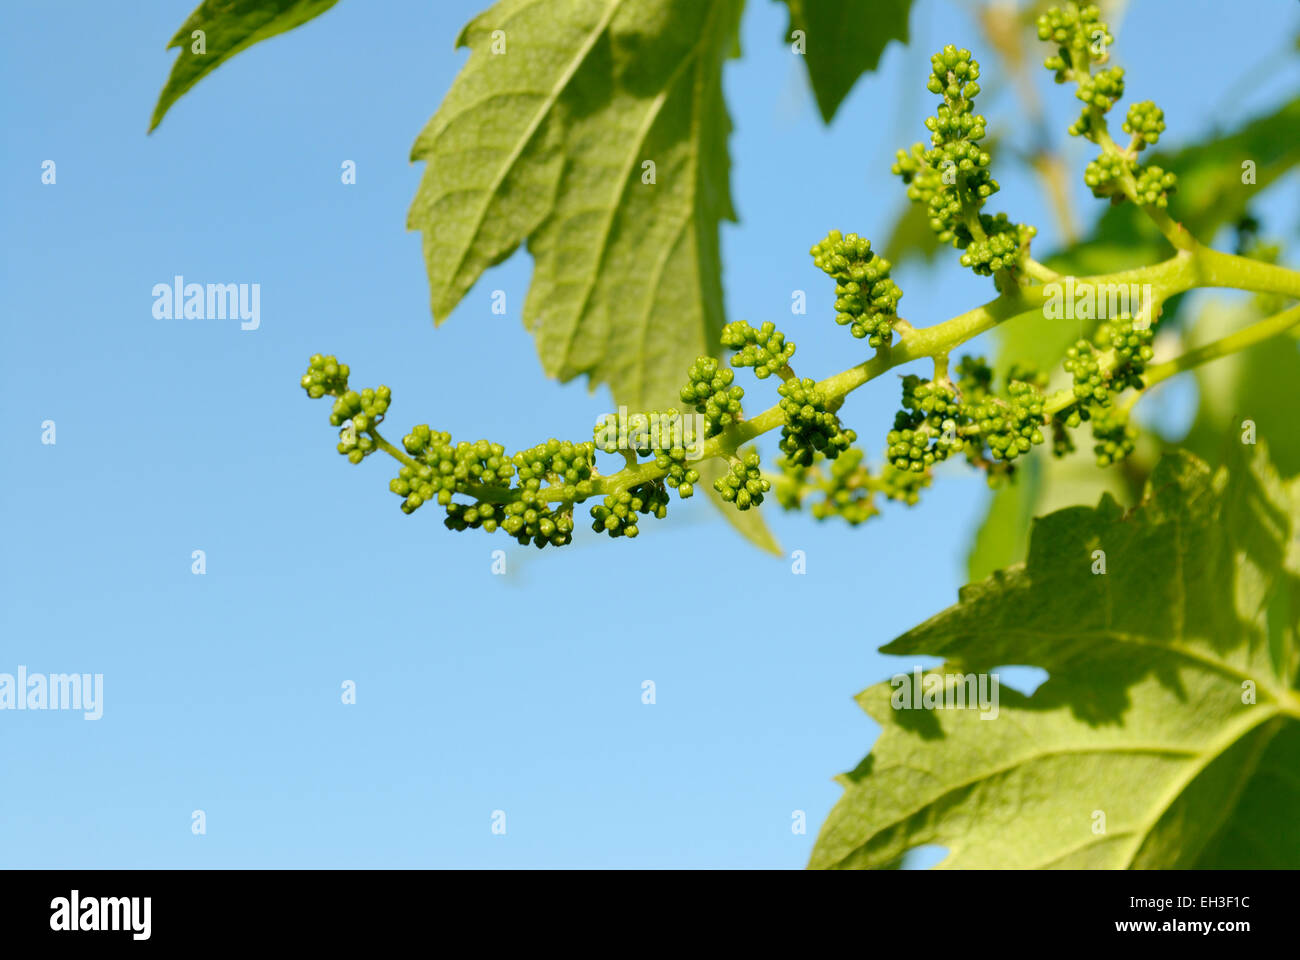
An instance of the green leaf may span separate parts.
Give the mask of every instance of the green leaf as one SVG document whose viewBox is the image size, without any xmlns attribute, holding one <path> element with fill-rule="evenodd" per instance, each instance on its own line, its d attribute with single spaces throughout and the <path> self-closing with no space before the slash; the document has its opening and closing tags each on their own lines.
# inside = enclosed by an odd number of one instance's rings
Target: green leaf
<svg viewBox="0 0 1300 960">
<path fill-rule="evenodd" d="M 1096 501 L 1105 492 L 1122 504 L 1136 499 L 1122 467 L 1098 468 L 1086 427 L 1078 438 L 1079 449 L 1061 459 L 1041 451 L 1019 461 L 1014 481 L 1005 483 L 994 491 L 985 520 L 976 535 L 967 559 L 968 577 L 972 580 L 982 579 L 995 571 L 1023 561 L 1029 541 L 1029 534 L 1034 517 L 1070 506 Z"/>
<path fill-rule="evenodd" d="M 428 162 L 407 225 L 421 231 L 435 321 L 443 321 L 487 267 L 507 259 L 525 239 L 535 264 L 523 321 L 535 337 L 544 371 L 564 381 L 588 373 L 592 385 L 609 382 L 617 401 L 638 410 L 675 402 L 686 369 L 699 355 L 716 352 L 723 316 L 718 230 L 721 219 L 735 219 L 729 192 L 727 139 L 730 128 L 720 85 L 722 61 L 735 47 L 741 0 L 699 3 L 694 0 L 501 0 L 467 25 L 456 43 L 473 51 L 446 98 L 413 146 L 412 159 Z"/>
<path fill-rule="evenodd" d="M 1095 508 L 1064 509 L 1036 522 L 1028 563 L 963 588 L 959 603 L 882 648 L 886 654 L 942 657 L 946 665 L 924 674 L 986 674 L 1002 664 L 1044 668 L 1050 677 L 1029 697 L 1003 687 L 993 709 L 893 709 L 891 682 L 870 687 L 858 701 L 883 729 L 869 757 L 841 779 L 846 791 L 821 830 L 810 864 L 815 867 L 871 867 L 887 864 L 912 847 L 933 844 L 949 849 L 943 867 L 1179 867 L 1300 866 L 1300 695 L 1296 690 L 1297 629 L 1300 612 L 1300 483 L 1285 488 L 1256 446 L 1216 472 L 1189 454 L 1170 454 L 1156 467 L 1141 505 L 1126 515 L 1108 496 Z M 1094 573 L 1097 549 L 1105 552 L 1105 574 Z"/>
<path fill-rule="evenodd" d="M 875 70 L 886 45 L 893 39 L 907 44 L 911 0 L 877 0 L 868 6 L 857 0 L 782 0 L 788 5 L 790 17 L 785 41 L 793 49 L 797 41 L 795 30 L 802 31 L 803 55 L 815 97 L 824 122 L 830 123 L 840 105 L 862 74 Z"/>
<path fill-rule="evenodd" d="M 150 132 L 157 127 L 173 103 L 205 76 L 238 53 L 258 42 L 288 31 L 318 16 L 333 6 L 338 0 L 205 0 L 188 18 L 169 43 L 167 49 L 179 48 L 180 52 L 157 102 L 149 128 Z M 194 31 L 203 31 L 203 53 L 195 52 L 197 41 Z"/>
</svg>

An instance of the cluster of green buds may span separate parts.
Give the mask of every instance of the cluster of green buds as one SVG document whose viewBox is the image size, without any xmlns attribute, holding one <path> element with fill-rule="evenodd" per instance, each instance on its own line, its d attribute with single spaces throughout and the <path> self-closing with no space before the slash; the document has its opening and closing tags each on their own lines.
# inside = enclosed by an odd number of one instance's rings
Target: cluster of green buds
<svg viewBox="0 0 1300 960">
<path fill-rule="evenodd" d="M 836 281 L 836 324 L 848 327 L 855 338 L 868 340 L 869 345 L 876 348 L 888 347 L 892 343 L 893 325 L 897 319 L 897 309 L 902 293 L 891 278 L 891 263 L 872 252 L 870 241 L 853 233 L 846 235 L 833 229 L 822 241 L 812 247 L 810 251 L 816 266 Z"/>
<path fill-rule="evenodd" d="M 979 145 L 986 134 L 986 118 L 974 112 L 974 99 L 979 93 L 980 66 L 968 50 L 948 45 L 932 57 L 927 89 L 943 98 L 934 115 L 925 121 L 931 133 L 931 147 L 915 144 L 909 151 L 899 150 L 892 169 L 908 186 L 908 198 L 927 207 L 930 227 L 939 241 L 963 251 L 962 264 L 980 275 L 994 276 L 1020 268 L 1037 229 L 1029 225 L 1013 223 L 1005 214 L 991 215 L 983 212 L 984 203 L 1000 189 L 991 172 L 991 155 Z"/>
<path fill-rule="evenodd" d="M 896 414 L 894 428 L 887 434 L 887 453 L 890 465 L 899 471 L 928 475 L 933 467 L 956 453 L 964 453 L 969 463 L 986 470 L 991 483 L 998 483 L 1011 472 L 1012 462 L 1046 440 L 1043 432 L 1048 423 L 1043 377 L 1015 367 L 1008 374 L 1003 394 L 993 391 L 993 371 L 983 357 L 964 356 L 956 366 L 956 380 L 940 379 L 927 382 L 912 374 L 903 379 L 902 409 Z"/>
<path fill-rule="evenodd" d="M 503 445 L 486 440 L 455 442 L 450 434 L 420 424 L 403 437 L 401 451 L 385 442 L 377 431 L 392 398 L 387 387 L 356 392 L 348 387 L 349 368 L 332 356 L 312 356 L 300 384 L 311 398 L 334 397 L 329 421 L 343 430 L 339 450 L 355 463 L 381 447 L 402 463 L 398 476 L 390 482 L 390 490 L 401 498 L 401 509 L 409 515 L 432 501 L 445 511 L 444 525 L 453 530 L 482 529 L 490 533 L 499 530 L 525 544 L 561 546 L 572 542 L 575 506 L 603 493 L 603 501 L 590 509 L 594 528 L 616 537 L 637 536 L 637 515 L 665 516 L 669 487 L 675 487 L 681 497 L 689 497 L 700 475 L 689 462 L 681 441 L 694 441 L 689 424 L 676 434 L 678 440 L 662 448 L 637 440 L 635 444 L 661 468 L 663 477 L 623 490 L 609 491 L 595 466 L 596 442 L 574 443 L 555 439 L 508 455 Z M 662 416 L 684 420 L 674 410 Z"/>
<path fill-rule="evenodd" d="M 1157 141 L 1165 129 L 1164 112 L 1150 100 L 1131 105 L 1122 128 L 1133 137 L 1127 149 L 1115 145 L 1108 131 L 1107 115 L 1124 94 L 1124 70 L 1119 67 L 1103 67 L 1094 72 L 1094 66 L 1106 63 L 1113 38 L 1096 5 L 1072 2 L 1047 10 L 1037 19 L 1038 38 L 1055 46 L 1057 52 L 1045 59 L 1044 66 L 1053 72 L 1057 83 L 1075 82 L 1077 98 L 1084 103 L 1080 117 L 1069 127 L 1070 134 L 1083 137 L 1103 148 L 1097 158 L 1088 164 L 1084 180 L 1096 196 L 1121 200 L 1128 198 L 1143 206 L 1167 207 L 1169 195 L 1176 190 L 1177 176 L 1157 166 L 1138 163 L 1138 153 Z"/>
<path fill-rule="evenodd" d="M 665 517 L 672 489 L 683 499 L 691 497 L 702 476 L 696 462 L 707 440 L 741 421 L 743 389 L 734 383 L 734 372 L 715 357 L 701 357 L 690 367 L 681 395 L 703 418 L 703 430 L 676 409 L 628 415 L 624 428 L 610 430 L 608 416 L 595 429 L 593 442 L 575 443 L 553 439 L 509 455 L 503 445 L 486 440 L 455 442 L 451 435 L 420 424 L 403 437 L 401 451 L 384 441 L 378 431 L 392 399 L 387 387 L 354 391 L 348 386 L 349 368 L 332 356 L 312 356 L 300 384 L 311 398 L 334 397 L 329 421 L 342 429 L 340 448 L 354 463 L 381 448 L 401 462 L 399 473 L 389 484 L 408 515 L 433 501 L 445 511 L 444 525 L 453 530 L 503 531 L 522 544 L 562 546 L 572 542 L 575 506 L 600 495 L 601 501 L 590 507 L 593 529 L 615 538 L 637 537 L 642 516 Z M 760 378 L 774 374 L 794 376 L 787 366 L 795 347 L 769 322 L 757 330 L 740 322 L 727 327 L 726 342 L 739 351 L 732 359 L 734 367 L 753 367 Z M 807 391 L 792 413 L 792 434 L 811 449 L 831 449 L 851 442 L 811 381 L 804 381 Z M 713 484 L 721 499 L 743 511 L 759 505 L 771 482 L 763 477 L 757 452 L 731 456 L 730 469 Z M 623 454 L 628 468 L 654 468 L 650 476 L 617 483 L 615 477 L 600 477 L 595 460 L 597 451 Z"/>
<path fill-rule="evenodd" d="M 829 409 L 829 401 L 813 380 L 793 378 L 782 383 L 778 389 L 780 398 L 779 406 L 785 417 L 780 448 L 791 463 L 811 463 L 814 453 L 820 453 L 828 459 L 834 459 L 857 439 L 853 430 L 844 430 L 836 414 Z"/>
<path fill-rule="evenodd" d="M 861 448 L 852 448 L 828 463 L 826 482 L 820 485 L 823 496 L 812 504 L 810 512 L 818 521 L 838 516 L 851 526 L 856 526 L 879 514 L 879 509 L 876 505 L 871 475 L 864 465 L 865 453 Z"/>
<path fill-rule="evenodd" d="M 1091 63 L 1106 63 L 1109 59 L 1109 48 L 1114 41 L 1107 24 L 1101 20 L 1100 9 L 1095 3 L 1081 4 L 1071 2 L 1059 7 L 1048 8 L 1037 20 L 1037 31 L 1039 39 L 1057 46 L 1057 52 L 1045 59 L 1044 66 L 1054 72 L 1056 83 L 1067 83 L 1081 67 L 1089 73 Z"/>
<path fill-rule="evenodd" d="M 1159 137 L 1166 129 L 1163 112 L 1153 101 L 1143 101 L 1131 105 L 1122 128 L 1125 132 L 1131 134 L 1135 141 L 1134 146 L 1140 149 L 1144 146 L 1157 144 Z"/>
<path fill-rule="evenodd" d="M 937 463 L 947 459 L 952 452 L 961 450 L 964 445 L 958 434 L 962 415 L 956 392 L 949 384 L 925 381 L 913 374 L 902 378 L 902 408 L 896 414 L 893 428 L 887 435 L 887 459 L 897 470 L 915 473 L 926 472 Z"/>
<path fill-rule="evenodd" d="M 851 526 L 856 526 L 878 515 L 877 497 L 882 496 L 887 500 L 912 505 L 918 502 L 920 490 L 931 482 L 931 474 L 899 470 L 887 462 L 878 474 L 872 474 L 866 463 L 865 450 L 854 445 L 831 461 L 818 454 L 812 464 L 794 464 L 784 457 L 777 462 L 780 469 L 774 488 L 776 499 L 783 509 L 796 511 L 808 504 L 811 515 L 820 521 L 838 517 Z"/>
<path fill-rule="evenodd" d="M 385 386 L 356 392 L 348 387 L 349 367 L 339 363 L 334 356 L 324 356 L 317 354 L 309 359 L 308 369 L 299 383 L 312 399 L 317 399 L 329 395 L 335 398 L 330 417 L 330 424 L 341 428 L 337 450 L 354 464 L 358 464 L 376 449 L 374 440 L 367 431 L 382 422 L 390 402 L 392 392 Z"/>
<path fill-rule="evenodd" d="M 1091 421 L 1098 464 L 1105 467 L 1127 456 L 1134 449 L 1136 430 L 1128 423 L 1127 412 L 1115 405 L 1115 398 L 1128 387 L 1140 390 L 1144 387 L 1142 375 L 1153 355 L 1154 331 L 1149 323 L 1139 324 L 1128 316 L 1101 324 L 1092 339 L 1082 338 L 1066 351 L 1064 367 L 1072 376 L 1075 402 L 1057 414 L 1053 424 L 1054 438 L 1053 451 L 1061 456 L 1074 450 L 1065 428 L 1078 427 L 1082 422 Z"/>
<path fill-rule="evenodd" d="M 1044 441 L 1042 430 L 1046 423 L 1044 411 L 1044 396 L 1039 384 L 1025 380 L 1009 378 L 1006 400 L 991 399 L 981 404 L 968 406 L 965 411 L 978 434 L 987 445 L 994 461 L 1013 461 Z"/>
<path fill-rule="evenodd" d="M 698 435 L 692 417 L 684 415 L 674 407 L 665 411 L 628 415 L 624 430 L 618 428 L 619 418 L 611 413 L 601 418 L 594 429 L 595 448 L 610 454 L 625 450 L 634 460 L 638 457 L 651 460 L 660 472 L 665 485 L 676 490 L 682 500 L 693 496 L 695 484 L 699 482 L 700 474 L 694 465 L 704 438 Z"/>
<path fill-rule="evenodd" d="M 1094 443 L 1094 452 L 1098 465 L 1104 467 L 1122 460 L 1134 451 L 1138 434 L 1128 421 L 1128 412 L 1115 407 L 1111 407 L 1097 413 L 1092 420 Z"/>
<path fill-rule="evenodd" d="M 688 370 L 688 382 L 680 391 L 680 400 L 706 416 L 708 437 L 715 436 L 728 426 L 739 421 L 742 415 L 741 401 L 744 395 L 743 387 L 734 384 L 734 372 L 712 357 L 700 357 Z"/>
<path fill-rule="evenodd" d="M 734 504 L 736 508 L 742 511 L 758 506 L 763 502 L 764 496 L 771 488 L 770 481 L 762 476 L 759 454 L 751 451 L 743 455 L 732 458 L 727 471 L 715 481 L 714 487 L 723 501 Z"/>
<path fill-rule="evenodd" d="M 592 529 L 597 532 L 604 532 L 613 538 L 625 537 L 634 538 L 640 533 L 637 521 L 639 515 L 650 515 L 662 520 L 666 514 L 669 498 L 663 484 L 658 482 L 650 482 L 619 493 L 611 494 L 604 499 L 603 503 L 591 508 Z"/>
<path fill-rule="evenodd" d="M 722 345 L 736 351 L 730 359 L 731 366 L 738 368 L 751 367 L 757 379 L 765 379 L 774 374 L 781 375 L 789 371 L 788 365 L 796 350 L 794 342 L 787 342 L 783 333 L 770 322 L 765 322 L 757 330 L 745 321 L 735 321 L 724 326 L 721 336 Z"/>
</svg>

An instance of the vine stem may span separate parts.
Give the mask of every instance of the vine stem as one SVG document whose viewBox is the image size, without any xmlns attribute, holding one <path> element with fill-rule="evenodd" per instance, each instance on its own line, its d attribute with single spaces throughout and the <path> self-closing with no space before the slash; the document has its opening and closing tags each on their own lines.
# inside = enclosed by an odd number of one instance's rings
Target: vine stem
<svg viewBox="0 0 1300 960">
<path fill-rule="evenodd" d="M 1154 386 L 1178 374 L 1212 361 L 1236 353 L 1300 326 L 1300 304 L 1290 308 L 1232 334 L 1186 352 L 1170 360 L 1148 366 L 1142 375 L 1143 387 L 1129 398 L 1123 409 L 1126 413 Z"/>
<path fill-rule="evenodd" d="M 1023 267 L 1025 273 L 1032 278 L 1044 283 L 1061 281 L 1062 275 L 1031 257 L 1025 256 Z"/>
<path fill-rule="evenodd" d="M 1148 388 L 1181 372 L 1245 349 L 1286 331 L 1300 324 L 1300 303 L 1290 308 L 1225 337 L 1189 351 L 1168 361 L 1149 366 L 1143 374 L 1143 379 Z"/>
<path fill-rule="evenodd" d="M 898 366 L 925 358 L 937 358 L 1009 319 L 1042 310 L 1051 295 L 1046 284 L 1011 287 L 995 299 L 930 327 L 911 327 L 905 339 L 878 351 L 870 359 L 820 381 L 817 386 L 830 403 L 840 403 L 849 393 Z M 1178 251 L 1173 257 L 1149 267 L 1074 279 L 1075 293 L 1091 290 L 1094 296 L 1111 284 L 1150 284 L 1156 301 L 1199 287 L 1221 287 L 1300 298 L 1300 272 L 1195 245 Z M 1221 357 L 1283 332 L 1300 322 L 1300 305 L 1246 329 L 1147 370 L 1148 386 L 1190 367 Z M 701 459 L 732 459 L 743 444 L 785 424 L 785 415 L 777 404 L 749 419 L 730 426 L 704 444 Z M 614 494 L 662 477 L 665 472 L 650 461 L 627 466 L 612 475 L 594 478 L 595 494 Z M 406 466 L 418 469 L 419 463 L 370 429 L 377 447 Z M 482 500 L 505 503 L 514 493 L 505 487 L 485 487 L 464 491 Z M 1055 413 L 1075 401 L 1072 391 L 1062 391 L 1049 396 L 1044 412 Z M 565 502 L 561 489 L 553 486 L 538 492 L 548 502 Z M 1115 362 L 1111 352 L 1099 358 L 1106 370 Z"/>
<path fill-rule="evenodd" d="M 383 438 L 378 432 L 376 428 L 371 428 L 368 432 L 375 441 L 377 448 L 385 452 L 405 466 L 418 470 L 419 464 L 415 460 Z"/>
</svg>

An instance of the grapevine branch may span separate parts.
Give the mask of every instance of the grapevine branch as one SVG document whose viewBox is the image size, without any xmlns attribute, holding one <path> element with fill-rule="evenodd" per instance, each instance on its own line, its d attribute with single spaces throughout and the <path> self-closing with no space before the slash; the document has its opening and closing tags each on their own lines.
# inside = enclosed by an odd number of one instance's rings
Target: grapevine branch
<svg viewBox="0 0 1300 960">
<path fill-rule="evenodd" d="M 1300 273 L 1196 244 L 1159 264 L 1120 272 L 1074 279 L 1076 291 L 1104 289 L 1113 284 L 1151 284 L 1156 299 L 1161 301 L 1195 288 L 1217 287 L 1300 298 Z M 922 359 L 943 356 L 973 338 L 1010 319 L 1041 310 L 1046 296 L 1043 284 L 1018 288 L 937 325 L 913 328 L 897 345 L 878 351 L 872 358 L 818 382 L 817 387 L 830 400 L 841 400 L 855 390 L 896 367 Z M 1144 378 L 1151 385 L 1189 368 L 1231 354 L 1300 325 L 1300 305 L 1227 337 L 1158 365 L 1149 367 Z M 729 428 L 704 444 L 702 458 L 732 459 L 744 444 L 785 424 L 785 417 L 779 405 L 775 405 Z M 663 477 L 666 471 L 647 461 L 595 480 L 595 494 L 619 493 Z M 377 447 L 407 467 L 416 467 L 419 463 L 383 438 L 373 426 L 367 432 L 375 439 Z M 510 488 L 472 486 L 465 492 L 480 499 L 503 503 L 513 498 Z M 1070 390 L 1054 392 L 1045 405 L 1045 413 L 1056 413 L 1072 405 L 1076 399 Z M 545 488 L 539 494 L 547 502 L 562 502 L 565 498 L 559 485 Z M 1115 358 L 1103 354 L 1102 367 L 1112 366 Z"/>
<path fill-rule="evenodd" d="M 959 452 L 996 482 L 1012 473 L 1015 460 L 1051 435 L 1054 454 L 1075 449 L 1068 430 L 1091 420 L 1098 463 L 1104 466 L 1127 457 L 1136 443 L 1128 412 L 1149 387 L 1183 371 L 1275 336 L 1300 325 L 1300 307 L 1293 307 L 1225 338 L 1153 366 L 1153 325 L 1170 296 L 1211 286 L 1300 299 L 1300 273 L 1275 264 L 1215 250 L 1201 243 L 1166 211 L 1178 177 L 1138 158 L 1165 130 L 1162 110 L 1150 101 L 1132 104 L 1122 127 L 1131 140 L 1122 148 L 1110 132 L 1107 115 L 1124 93 L 1124 71 L 1105 65 L 1112 39 L 1095 6 L 1068 3 L 1039 17 L 1038 35 L 1057 49 L 1044 63 L 1060 83 L 1073 83 L 1084 106 L 1070 130 L 1100 150 L 1083 177 L 1096 197 L 1137 205 L 1173 247 L 1173 256 L 1147 267 L 1080 278 L 1065 277 L 1030 256 L 1036 228 L 984 210 L 999 188 L 983 148 L 986 119 L 973 110 L 981 68 L 968 51 L 949 46 L 932 57 L 927 88 L 942 101 L 926 122 L 931 142 L 899 151 L 892 171 L 901 176 L 913 201 L 925 206 L 935 237 L 961 251 L 961 264 L 994 281 L 997 297 L 941 323 L 918 328 L 896 313 L 902 292 L 890 277 L 891 266 L 861 236 L 832 231 L 811 250 L 816 266 L 836 281 L 836 322 L 876 349 L 872 357 L 820 381 L 798 377 L 790 361 L 796 349 L 773 324 L 730 323 L 721 332 L 733 368 L 749 367 L 760 380 L 776 376 L 780 402 L 746 418 L 732 369 L 715 357 L 701 357 L 690 369 L 680 400 L 699 414 L 702 427 L 688 431 L 678 410 L 635 416 L 679 424 L 682 434 L 671 438 L 619 429 L 617 441 L 597 430 L 595 443 L 548 442 L 508 456 L 498 443 L 453 443 L 450 436 L 419 425 L 396 446 L 378 431 L 390 403 L 388 387 L 356 392 L 348 388 L 348 368 L 331 357 L 314 356 L 301 383 L 311 397 L 334 396 L 331 423 L 342 428 L 338 450 L 355 463 L 380 450 L 402 465 L 390 487 L 408 514 L 433 499 L 446 510 L 448 527 L 502 529 L 522 543 L 570 543 L 575 505 L 603 496 L 591 510 L 594 528 L 615 537 L 637 535 L 638 514 L 666 515 L 669 487 L 688 498 L 700 479 L 699 460 L 722 460 L 726 470 L 713 484 L 721 498 L 742 510 L 757 506 L 771 489 L 783 507 L 796 508 L 812 488 L 827 494 L 812 510 L 819 519 L 836 514 L 854 524 L 876 514 L 873 493 L 914 504 L 934 465 Z M 1045 395 L 1048 377 L 1017 365 L 1006 371 L 1000 392 L 983 357 L 951 360 L 954 349 L 1003 322 L 1059 305 L 1062 285 L 1100 307 L 1118 289 L 1150 291 L 1065 352 L 1073 387 Z M 848 394 L 896 367 L 926 358 L 934 363 L 930 381 L 908 374 L 881 473 L 868 472 L 855 434 L 837 416 Z M 780 427 L 780 473 L 764 472 L 748 443 Z M 625 467 L 602 477 L 595 463 L 595 450 L 623 453 Z"/>
</svg>

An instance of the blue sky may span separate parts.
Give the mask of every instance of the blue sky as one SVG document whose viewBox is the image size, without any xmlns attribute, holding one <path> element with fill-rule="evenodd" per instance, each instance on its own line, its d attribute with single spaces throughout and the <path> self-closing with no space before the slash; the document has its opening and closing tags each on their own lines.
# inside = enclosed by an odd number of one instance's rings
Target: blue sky
<svg viewBox="0 0 1300 960">
<path fill-rule="evenodd" d="M 857 530 L 766 511 L 785 552 L 805 551 L 807 575 L 746 545 L 699 496 L 631 543 L 581 535 L 574 547 L 542 553 L 478 532 L 451 534 L 430 511 L 403 516 L 378 459 L 353 468 L 336 455 L 324 404 L 307 402 L 297 383 L 309 354 L 334 351 L 352 365 L 355 383 L 393 387 L 391 419 L 527 446 L 553 435 L 584 440 L 609 395 L 545 380 L 519 318 L 531 268 L 523 252 L 484 277 L 442 328 L 432 327 L 418 236 L 403 227 L 420 172 L 408 149 L 466 57 L 451 42 L 479 1 L 342 3 L 318 20 L 240 55 L 183 97 L 151 138 L 144 130 L 174 55 L 163 50 L 191 2 L 21 2 L 0 7 L 4 110 L 5 310 L 0 359 L 7 406 L 3 419 L 0 671 L 103 673 L 103 719 L 58 712 L 0 712 L 0 865 L 22 867 L 801 867 L 839 790 L 831 776 L 858 763 L 877 731 L 851 699 L 861 688 L 909 667 L 875 648 L 954 601 L 986 492 L 978 476 L 946 470 L 916 510 L 895 509 Z M 860 346 L 831 322 L 831 291 L 806 254 L 831 226 L 884 240 L 904 197 L 887 170 L 895 149 L 922 138 L 928 54 L 945 42 L 982 48 L 962 3 L 916 0 L 911 47 L 890 46 L 878 75 L 859 83 L 829 130 L 820 123 L 798 61 L 782 43 L 784 7 L 751 0 L 742 27 L 743 58 L 726 66 L 737 224 L 722 228 L 728 316 L 787 323 L 807 376 L 843 369 Z M 1247 0 L 1231 18 L 1212 0 L 1133 3 L 1118 40 L 1131 98 L 1160 102 L 1175 145 L 1278 102 L 1297 84 L 1294 64 L 1242 88 L 1215 117 L 1205 112 L 1245 69 L 1295 33 L 1296 5 Z M 260 283 L 261 328 L 243 332 L 236 321 L 154 319 L 151 289 L 179 274 L 196 281 Z M 932 324 L 992 295 L 988 285 L 943 256 L 938 269 L 900 268 L 908 319 Z M 1009 159 L 998 166 L 1001 208 L 1040 226 L 1040 250 L 1055 238 L 1037 186 Z M 843 414 L 863 437 L 883 438 L 897 403 L 897 380 L 888 376 L 853 395 Z M 1271 212 L 1290 230 L 1297 206 L 1295 182 L 1272 192 Z M 1045 98 L 1061 131 L 1075 103 L 1043 73 Z M 1016 108 L 1008 92 L 985 106 L 995 126 Z M 790 290 L 808 290 L 809 315 L 789 318 Z M 508 316 L 491 314 L 491 290 L 507 291 Z M 508 575 L 493 576 L 491 551 L 506 548 Z M 340 184 L 342 161 L 356 161 L 357 184 Z M 985 56 L 986 90 L 997 87 L 997 60 Z M 191 574 L 192 550 L 205 550 L 207 574 Z M 206 812 L 207 835 L 191 833 L 191 811 Z M 44 160 L 57 162 L 57 184 L 40 183 Z M 341 704 L 342 682 L 356 683 L 357 704 Z M 493 811 L 506 812 L 506 835 L 491 833 Z M 57 443 L 41 444 L 43 421 L 55 421 Z M 642 681 L 655 681 L 656 704 L 641 703 Z M 790 830 L 796 810 L 807 812 L 807 835 Z M 1086 215 L 1100 212 L 1075 176 Z"/>
</svg>

